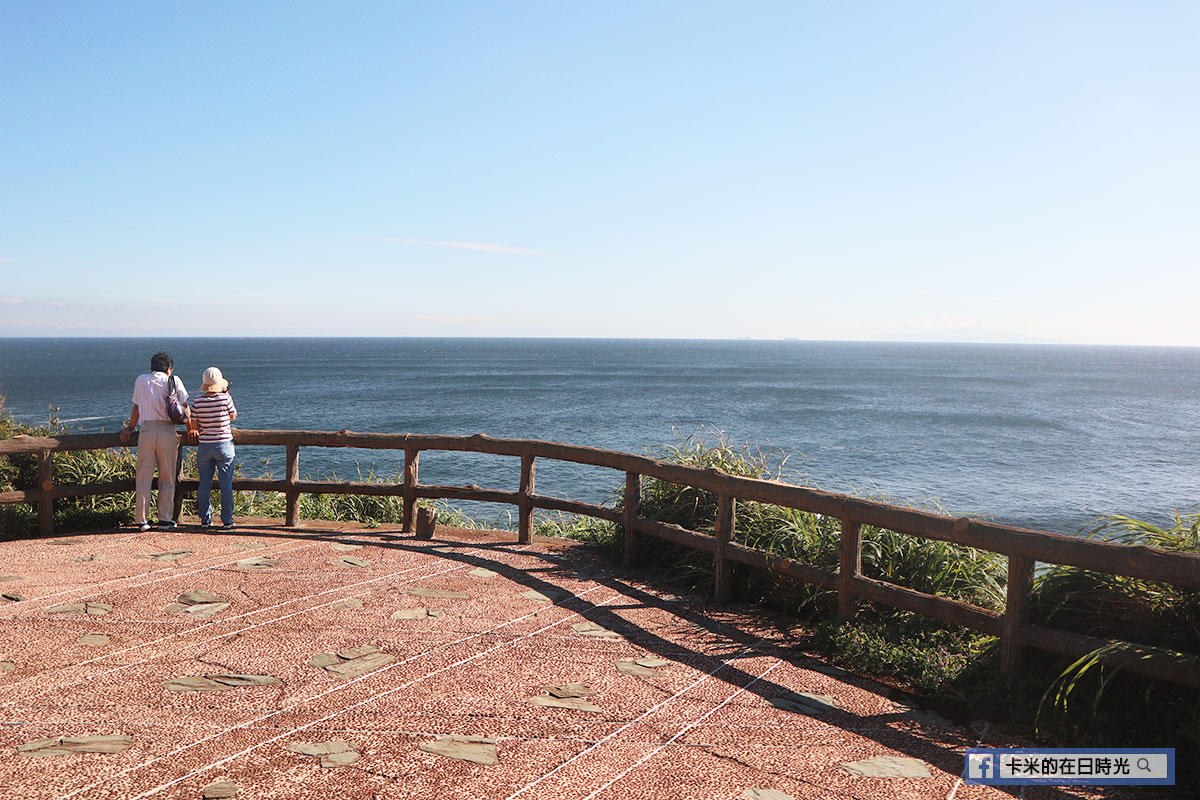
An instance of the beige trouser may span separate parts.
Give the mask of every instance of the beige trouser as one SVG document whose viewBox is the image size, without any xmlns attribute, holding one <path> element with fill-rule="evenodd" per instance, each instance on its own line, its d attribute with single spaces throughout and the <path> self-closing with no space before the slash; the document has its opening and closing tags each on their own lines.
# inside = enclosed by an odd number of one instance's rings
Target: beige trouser
<svg viewBox="0 0 1200 800">
<path fill-rule="evenodd" d="M 135 519 L 137 524 L 145 524 L 150 506 L 150 496 L 154 472 L 157 466 L 159 479 L 157 502 L 158 520 L 172 520 L 176 469 L 178 454 L 178 441 L 175 422 L 150 421 L 141 423 L 137 450 Z"/>
</svg>

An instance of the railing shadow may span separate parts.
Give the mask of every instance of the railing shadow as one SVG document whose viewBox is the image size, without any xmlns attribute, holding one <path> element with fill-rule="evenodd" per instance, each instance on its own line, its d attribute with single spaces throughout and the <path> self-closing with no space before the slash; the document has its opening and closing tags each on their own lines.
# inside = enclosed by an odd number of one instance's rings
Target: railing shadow
<svg viewBox="0 0 1200 800">
<path fill-rule="evenodd" d="M 770 657 L 838 680 L 856 688 L 893 699 L 912 700 L 911 696 L 841 669 L 785 643 L 767 640 L 762 633 L 709 616 L 699 595 L 680 593 L 683 600 L 666 599 L 642 587 L 655 584 L 655 574 L 640 569 L 623 578 L 618 556 L 595 545 L 575 543 L 554 551 L 537 550 L 513 540 L 437 538 L 425 541 L 391 531 L 323 529 L 311 526 L 291 530 L 281 525 L 274 528 L 253 528 L 252 536 L 362 544 L 365 537 L 375 539 L 372 546 L 404 552 L 428 554 L 467 566 L 487 568 L 526 588 L 548 593 L 568 593 L 552 603 L 616 632 L 635 645 L 663 659 L 709 673 L 710 677 L 766 701 L 791 695 L 794 689 L 744 670 L 736 662 L 742 659 Z M 905 718 L 903 713 L 862 716 L 838 709 L 813 717 L 824 723 L 915 758 L 951 775 L 961 775 L 964 765 L 961 747 L 974 745 L 960 735 L 921 733 L 887 724 Z M 669 613 L 687 625 L 707 631 L 713 638 L 703 650 L 634 624 L 616 612 L 632 609 L 656 609 Z M 619 605 L 593 603 L 564 589 L 555 579 L 589 579 L 626 597 L 629 602 Z M 537 558 L 546 565 L 540 568 L 517 568 L 491 556 L 498 553 Z M 1065 800 L 1076 797 L 1055 787 L 1039 786 L 1039 796 L 1051 800 Z M 991 787 L 1016 797 L 1026 787 Z M 251 532 L 236 530 L 208 535 L 234 538 Z M 431 552 L 448 546 L 455 550 Z M 958 744 L 938 740 L 958 739 Z"/>
</svg>

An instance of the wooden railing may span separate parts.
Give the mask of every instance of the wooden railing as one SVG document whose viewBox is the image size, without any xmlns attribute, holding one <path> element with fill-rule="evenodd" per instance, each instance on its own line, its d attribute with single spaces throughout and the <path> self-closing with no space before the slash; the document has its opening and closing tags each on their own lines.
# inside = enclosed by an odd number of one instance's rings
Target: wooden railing
<svg viewBox="0 0 1200 800">
<path fill-rule="evenodd" d="M 429 498 L 515 504 L 519 509 L 518 541 L 531 541 L 535 509 L 554 510 L 608 520 L 624 527 L 624 562 L 627 567 L 637 563 L 637 534 L 645 534 L 712 555 L 715 561 L 715 596 L 718 601 L 728 600 L 733 564 L 741 564 L 836 591 L 840 617 L 853 620 L 858 600 L 876 602 L 999 637 L 1002 667 L 1007 673 L 1018 669 L 1023 648 L 1034 648 L 1070 656 L 1086 654 L 1112 641 L 1032 624 L 1029 620 L 1029 602 L 1036 562 L 1068 565 L 1092 571 L 1200 588 L 1200 556 L 1145 547 L 1116 544 L 941 515 L 774 481 L 738 477 L 621 452 L 545 441 L 491 438 L 485 435 L 453 436 L 335 432 L 234 430 L 236 444 L 286 447 L 286 474 L 283 480 L 236 478 L 235 489 L 283 492 L 286 498 L 285 525 L 296 526 L 301 493 L 402 496 L 404 531 L 413 531 L 418 499 Z M 1007 602 L 1004 614 L 864 576 L 861 569 L 861 529 L 865 525 L 1003 554 L 1008 560 Z M 836 573 L 735 542 L 736 502 L 769 503 L 840 519 L 839 568 Z M 41 532 L 52 533 L 54 499 L 132 491 L 134 479 L 85 485 L 57 486 L 52 481 L 54 452 L 125 447 L 114 433 L 0 439 L 0 455 L 35 454 L 38 460 L 38 487 L 0 493 L 0 503 L 36 503 Z M 301 446 L 403 450 L 405 467 L 401 484 L 300 480 L 299 453 Z M 417 478 L 421 451 L 462 451 L 520 458 L 520 480 L 517 492 L 462 486 L 422 485 Z M 609 468 L 626 473 L 623 510 L 536 494 L 535 490 L 536 459 L 541 458 Z M 719 498 L 714 536 L 651 519 L 639 513 L 643 476 L 710 491 Z M 1111 657 L 1126 669 L 1183 685 L 1200 686 L 1200 662 L 1192 655 L 1178 656 L 1133 646 Z M 176 518 L 184 493 L 199 488 L 196 480 L 177 480 Z"/>
</svg>

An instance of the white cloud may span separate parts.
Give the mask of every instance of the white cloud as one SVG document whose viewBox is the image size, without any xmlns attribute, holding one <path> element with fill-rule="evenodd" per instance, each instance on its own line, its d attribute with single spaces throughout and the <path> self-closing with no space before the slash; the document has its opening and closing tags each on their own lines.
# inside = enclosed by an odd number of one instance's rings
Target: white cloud
<svg viewBox="0 0 1200 800">
<path fill-rule="evenodd" d="M 24 302 L 21 298 L 9 297 L 5 297 L 0 299 L 0 303 L 11 305 L 18 305 Z"/>
<path fill-rule="evenodd" d="M 498 244 L 466 242 L 431 241 L 427 240 L 387 237 L 372 237 L 372 241 L 377 241 L 438 247 L 443 247 L 493 253 L 521 255 L 551 255 L 546 252 L 537 250 Z"/>
<path fill-rule="evenodd" d="M 0 257 L 0 263 L 15 263 L 16 260 L 12 258 L 6 258 Z"/>
</svg>

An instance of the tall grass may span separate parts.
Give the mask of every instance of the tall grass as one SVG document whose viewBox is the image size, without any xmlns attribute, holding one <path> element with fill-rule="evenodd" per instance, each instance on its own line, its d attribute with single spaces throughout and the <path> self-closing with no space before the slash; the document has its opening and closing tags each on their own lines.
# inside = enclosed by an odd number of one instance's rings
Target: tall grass
<svg viewBox="0 0 1200 800">
<path fill-rule="evenodd" d="M 127 449 L 97 451 L 74 451 L 54 454 L 53 479 L 58 484 L 107 482 L 133 477 L 136 464 L 135 455 Z M 73 530 L 126 524 L 132 521 L 133 492 L 110 495 L 75 498 L 62 498 L 55 501 L 55 526 L 64 530 Z M 37 487 L 37 457 L 31 453 L 0 457 L 0 491 Z M 4 409 L 4 397 L 0 393 L 0 439 L 24 435 L 39 437 L 67 432 L 58 420 L 56 407 L 50 406 L 46 425 L 34 426 L 16 422 Z M 29 504 L 0 505 L 0 532 L 9 537 L 28 536 L 37 531 L 37 510 Z"/>
<path fill-rule="evenodd" d="M 867 576 L 905 585 L 917 590 L 994 609 L 1003 608 L 1007 562 L 996 554 L 949 543 L 913 537 L 865 525 L 862 531 L 863 574 Z M 840 519 L 765 503 L 741 502 L 736 505 L 735 541 L 833 571 L 839 566 Z M 714 534 L 718 499 L 710 491 L 650 478 L 642 480 L 641 514 L 703 533 Z M 746 445 L 736 449 L 720 436 L 712 445 L 693 434 L 655 454 L 661 459 L 702 469 L 716 468 L 730 475 L 754 478 L 779 479 L 784 461 L 771 468 L 768 457 Z M 660 561 L 673 576 L 690 580 L 695 589 L 710 588 L 715 577 L 712 557 L 653 539 L 643 545 L 643 553 L 650 559 Z M 831 600 L 831 594 L 803 586 L 786 585 L 789 610 L 801 613 L 820 610 Z M 737 571 L 739 588 L 753 597 L 778 597 L 781 583 L 754 570 Z M 881 609 L 879 615 L 892 614 Z"/>
<path fill-rule="evenodd" d="M 1200 592 L 1168 584 L 1054 565 L 1040 572 L 1035 581 L 1033 613 L 1037 619 L 1074 631 L 1183 650 L 1200 651 Z M 1105 517 L 1083 532 L 1087 537 L 1131 545 L 1143 545 L 1179 552 L 1200 553 L 1200 514 L 1177 514 L 1173 525 L 1165 528 L 1122 516 Z"/>
<path fill-rule="evenodd" d="M 1200 652 L 1200 590 L 1052 564 L 1039 573 L 1035 580 L 1032 612 L 1034 621 L 1085 634 L 1131 642 L 1106 645 L 1071 662 L 1056 675 L 1039 699 L 1037 724 L 1046 730 L 1064 731 L 1077 738 L 1095 738 L 1093 719 L 1104 717 L 1111 728 L 1135 732 L 1150 746 L 1172 746 L 1191 755 L 1192 766 L 1179 762 L 1190 786 L 1200 789 L 1194 763 L 1200 756 L 1200 692 L 1156 683 L 1108 665 L 1107 656 L 1124 655 L 1147 661 L 1163 655 Z M 1080 533 L 1088 537 L 1130 545 L 1143 545 L 1179 552 L 1200 553 L 1200 514 L 1176 513 L 1172 526 L 1163 527 L 1123 516 L 1106 516 Z"/>
</svg>

